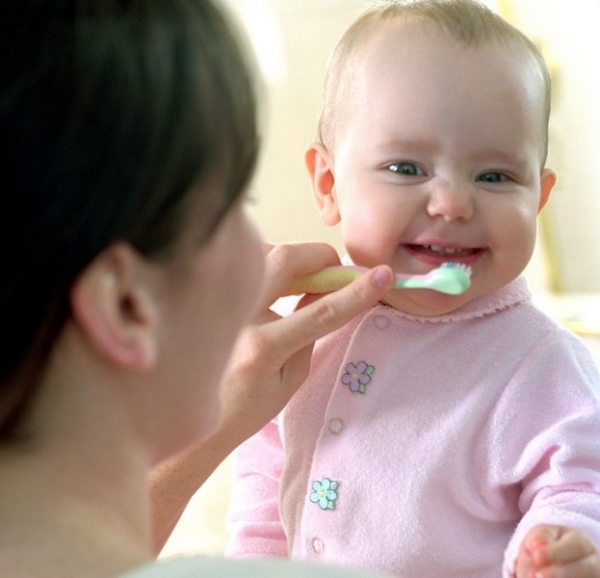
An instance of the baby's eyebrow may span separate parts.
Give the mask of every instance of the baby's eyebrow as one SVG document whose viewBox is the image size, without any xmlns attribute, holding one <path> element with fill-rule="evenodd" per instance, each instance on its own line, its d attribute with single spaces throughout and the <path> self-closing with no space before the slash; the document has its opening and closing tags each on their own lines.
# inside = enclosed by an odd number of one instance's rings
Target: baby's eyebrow
<svg viewBox="0 0 600 578">
<path fill-rule="evenodd" d="M 507 150 L 502 147 L 492 147 L 462 152 L 463 157 L 475 164 L 481 164 L 482 170 L 486 170 L 486 165 L 490 170 L 507 166 L 518 173 L 530 173 L 533 166 L 527 150 Z M 436 139 L 403 138 L 395 136 L 375 143 L 370 147 L 373 154 L 377 156 L 389 157 L 389 159 L 403 160 L 410 159 L 411 155 L 430 154 L 443 154 L 443 145 Z M 454 152 L 452 156 L 462 154 L 459 152 Z"/>
<path fill-rule="evenodd" d="M 400 152 L 404 155 L 409 154 L 414 154 L 422 152 L 426 152 L 435 151 L 439 146 L 439 144 L 433 141 L 430 142 L 425 140 L 394 138 L 392 139 L 387 139 L 373 145 L 372 149 L 375 153 L 393 155 Z"/>
<path fill-rule="evenodd" d="M 499 149 L 491 149 L 487 150 L 483 149 L 473 156 L 473 161 L 481 163 L 484 166 L 489 165 L 489 169 L 500 168 L 505 165 L 519 172 L 529 172 L 531 169 L 531 162 L 527 160 L 526 154 L 522 154 L 518 151 L 506 151 Z M 497 167 L 493 166 L 497 163 L 501 163 L 501 165 Z"/>
</svg>

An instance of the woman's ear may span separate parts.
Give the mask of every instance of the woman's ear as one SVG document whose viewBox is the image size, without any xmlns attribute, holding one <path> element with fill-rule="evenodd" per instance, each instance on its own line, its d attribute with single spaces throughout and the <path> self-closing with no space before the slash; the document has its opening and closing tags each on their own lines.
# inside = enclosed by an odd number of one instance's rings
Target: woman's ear
<svg viewBox="0 0 600 578">
<path fill-rule="evenodd" d="M 538 207 L 538 213 L 543 209 L 547 202 L 550 196 L 550 194 L 556 182 L 556 174 L 553 170 L 545 167 L 542 171 L 541 176 L 540 199 Z"/>
<path fill-rule="evenodd" d="M 146 371 L 152 368 L 156 362 L 157 328 L 157 309 L 151 281 L 155 276 L 148 264 L 132 247 L 125 243 L 118 243 L 108 248 L 87 267 L 75 283 L 71 292 L 71 306 L 75 321 L 100 355 L 113 364 L 134 371 Z"/>
<path fill-rule="evenodd" d="M 316 142 L 312 142 L 307 148 L 305 152 L 305 163 L 312 185 L 315 198 L 322 219 L 325 224 L 331 226 L 337 225 L 340 221 L 340 214 L 336 197 L 335 188 L 335 179 L 332 159 L 330 154 L 326 147 L 322 143 Z"/>
</svg>

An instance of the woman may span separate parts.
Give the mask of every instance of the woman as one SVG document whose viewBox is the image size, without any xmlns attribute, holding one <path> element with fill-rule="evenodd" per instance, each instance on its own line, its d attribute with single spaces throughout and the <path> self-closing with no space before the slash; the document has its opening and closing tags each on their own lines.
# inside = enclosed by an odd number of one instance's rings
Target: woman
<svg viewBox="0 0 600 578">
<path fill-rule="evenodd" d="M 206 0 L 6 0 L 0 20 L 0 98 L 1 180 L 0 241 L 5 253 L 0 275 L 0 316 L 4 336 L 0 356 L 0 575 L 13 577 L 82 576 L 90 577 L 129 576 L 327 576 L 327 570 L 267 562 L 237 562 L 205 558 L 151 566 L 153 541 L 148 473 L 155 464 L 200 442 L 207 474 L 237 444 L 278 412 L 304 378 L 313 340 L 342 325 L 360 310 L 374 304 L 392 285 L 391 270 L 380 266 L 344 290 L 307 305 L 289 318 L 279 320 L 267 310 L 293 277 L 338 261 L 332 249 L 320 245 L 280 247 L 266 251 L 244 211 L 244 193 L 256 161 L 258 145 L 253 85 L 237 41 L 219 10 Z M 236 340 L 237 348 L 220 390 L 219 385 Z M 354 574 L 330 569 L 332 577 Z"/>
</svg>

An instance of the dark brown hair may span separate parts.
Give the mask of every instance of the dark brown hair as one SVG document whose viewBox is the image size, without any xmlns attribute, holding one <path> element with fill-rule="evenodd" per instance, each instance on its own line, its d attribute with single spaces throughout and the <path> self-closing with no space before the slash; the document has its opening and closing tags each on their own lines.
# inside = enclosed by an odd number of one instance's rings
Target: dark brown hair
<svg viewBox="0 0 600 578">
<path fill-rule="evenodd" d="M 196 226 L 201 241 L 209 237 L 247 183 L 255 164 L 258 148 L 255 94 L 251 76 L 238 39 L 219 9 L 208 0 L 3 0 L 0 14 L 0 246 L 3 254 L 0 280 L 0 438 L 8 435 L 34 390 L 56 338 L 69 314 L 69 289 L 86 266 L 106 248 L 118 241 L 126 241 L 148 258 L 163 258 L 179 237 L 192 195 L 203 219 Z M 221 186 L 201 187 L 202 183 L 217 175 Z"/>
</svg>

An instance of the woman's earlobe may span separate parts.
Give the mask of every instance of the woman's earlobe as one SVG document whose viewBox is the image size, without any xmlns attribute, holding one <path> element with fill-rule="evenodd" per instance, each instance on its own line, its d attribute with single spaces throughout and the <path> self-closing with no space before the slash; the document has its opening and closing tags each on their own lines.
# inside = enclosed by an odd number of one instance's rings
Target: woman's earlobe
<svg viewBox="0 0 600 578">
<path fill-rule="evenodd" d="M 131 248 L 123 243 L 109 248 L 91 263 L 75 283 L 71 292 L 71 305 L 74 319 L 97 352 L 108 362 L 133 371 L 148 371 L 154 366 L 156 359 L 156 310 L 152 294 L 147 285 L 140 256 Z"/>
</svg>

